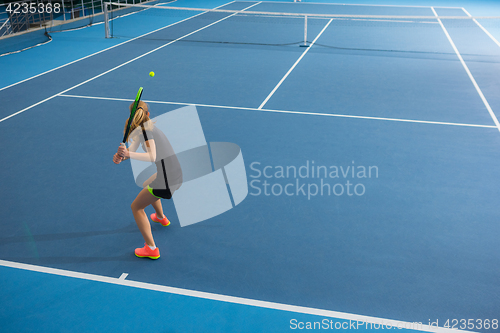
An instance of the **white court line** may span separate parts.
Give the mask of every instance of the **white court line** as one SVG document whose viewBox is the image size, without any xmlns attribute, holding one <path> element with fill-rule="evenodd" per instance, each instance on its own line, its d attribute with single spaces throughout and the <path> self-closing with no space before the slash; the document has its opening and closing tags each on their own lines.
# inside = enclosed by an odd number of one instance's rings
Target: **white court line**
<svg viewBox="0 0 500 333">
<path fill-rule="evenodd" d="M 182 20 L 169 25 L 147 33 L 121 43 L 102 50 L 84 57 L 78 59 L 47 71 L 12 84 L 4 87 L 0 89 L 0 91 L 11 87 L 27 81 L 32 79 L 46 74 L 56 70 L 72 64 L 93 56 L 109 50 L 122 45 L 128 43 L 137 39 L 156 32 L 160 30 L 165 29 L 172 26 L 183 22 L 196 17 L 205 13 L 204 12 Z M 215 8 L 216 9 L 220 8 L 220 7 L 228 5 L 236 1 L 232 1 L 220 6 Z M 96 23 L 95 25 L 100 24 Z"/>
<path fill-rule="evenodd" d="M 123 273 L 119 278 L 119 280 L 123 280 L 121 281 L 125 280 L 128 275 L 128 273 Z"/>
<path fill-rule="evenodd" d="M 10 19 L 7 19 L 0 28 L 0 32 L 2 30 L 4 26 L 8 23 Z"/>
<path fill-rule="evenodd" d="M 500 48 L 500 43 L 480 24 L 476 19 L 473 19 L 473 21 L 489 36 Z M 466 8 L 462 8 L 462 9 L 469 17 L 473 17 L 472 16 L 469 12 L 464 9 Z"/>
<path fill-rule="evenodd" d="M 258 109 L 262 109 L 263 107 L 273 95 L 280 86 L 293 70 L 296 66 L 310 49 L 315 43 L 317 40 L 327 28 L 333 20 L 331 18 L 321 31 L 316 37 L 313 41 L 306 49 L 293 65 L 283 77 L 266 98 L 258 108 Z"/>
<path fill-rule="evenodd" d="M 28 110 L 53 98 L 64 93 L 93 80 L 117 69 L 134 61 L 152 53 L 167 46 L 172 44 L 182 39 L 218 23 L 235 15 L 240 12 L 237 12 L 232 14 L 217 21 L 211 23 L 205 26 L 187 34 L 170 42 L 132 59 L 100 74 L 95 76 L 76 85 L 60 92 L 54 95 L 32 105 L 15 113 L 8 116 L 0 120 L 2 122 L 10 118 Z M 256 5 L 260 3 L 259 2 L 241 10 L 243 11 Z"/>
<path fill-rule="evenodd" d="M 400 5 L 393 5 L 371 4 L 356 4 L 334 3 L 324 3 L 310 2 L 304 3 L 306 2 L 301 2 L 302 4 L 321 5 L 353 6 L 363 6 L 384 7 L 393 7 L 414 8 L 426 8 L 430 9 L 432 7 L 426 6 L 422 6 Z M 437 8 L 458 9 L 462 8 L 460 7 L 434 7 Z M 279 3 L 283 4 L 285 2 L 275 1 L 266 1 L 266 3 Z M 235 1 L 238 2 L 243 2 L 241 1 Z"/>
<path fill-rule="evenodd" d="M 167 5 L 167 6 L 172 3 L 176 2 L 178 0 L 172 0 L 174 1 L 169 1 L 171 2 L 156 4 L 159 6 Z M 237 1 L 233 1 L 231 2 L 235 2 Z"/>
<path fill-rule="evenodd" d="M 405 325 L 416 330 L 426 332 L 441 332 L 445 333 L 458 332 L 471 332 L 455 329 L 451 329 L 426 325 L 422 323 L 416 327 L 414 323 L 395 320 L 360 315 L 340 312 L 320 309 L 304 307 L 238 297 L 197 291 L 159 285 L 97 275 L 33 265 L 0 260 L 0 266 L 8 267 L 68 277 L 76 278 L 84 280 L 95 281 L 118 285 L 179 295 L 230 303 L 291 312 L 307 314 L 361 322 L 388 325 L 393 325 L 392 329 L 395 329 L 399 323 L 405 329 Z"/>
<path fill-rule="evenodd" d="M 218 108 L 255 111 L 293 114 L 308 115 L 332 117 L 363 119 L 374 120 L 391 121 L 400 122 L 419 123 L 443 125 L 486 128 L 497 128 L 496 126 L 490 125 L 470 124 L 446 122 L 432 121 L 405 119 L 364 116 L 338 114 L 318 113 L 314 112 L 294 111 L 281 110 L 252 108 L 246 107 L 226 106 L 202 104 L 190 103 L 144 100 L 147 103 L 158 104 L 181 105 L 191 105 L 203 107 Z M 84 96 L 78 95 L 62 94 L 58 96 L 60 97 L 79 98 L 100 100 L 123 101 L 130 102 L 134 100 L 132 99 L 111 98 L 105 97 Z"/>
<path fill-rule="evenodd" d="M 471 73 L 468 67 L 459 52 L 453 41 L 447 31 L 441 20 L 439 19 L 437 14 L 433 7 L 431 7 L 432 10 L 443 30 L 445 34 L 453 48 L 456 54 L 464 68 L 477 91 L 484 104 L 493 120 L 497 128 L 500 132 L 500 124 L 497 118 L 486 99 L 477 83 Z"/>
</svg>

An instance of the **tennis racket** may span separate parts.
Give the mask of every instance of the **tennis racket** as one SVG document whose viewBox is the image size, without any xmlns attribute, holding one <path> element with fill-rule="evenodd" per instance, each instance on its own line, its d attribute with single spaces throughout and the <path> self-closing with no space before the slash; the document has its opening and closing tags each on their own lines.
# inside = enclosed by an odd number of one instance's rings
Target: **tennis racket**
<svg viewBox="0 0 500 333">
<path fill-rule="evenodd" d="M 143 91 L 143 87 L 140 87 L 137 94 L 133 105 L 130 114 L 127 124 L 127 125 L 122 142 L 120 145 L 124 147 L 126 147 L 125 143 L 127 139 L 130 129 L 131 124 L 135 116 L 136 111 Z"/>
<path fill-rule="evenodd" d="M 124 146 L 128 136 L 130 129 L 131 124 L 134 118 L 138 105 L 139 102 L 143 92 L 143 87 L 140 87 L 136 96 L 128 121 L 127 125 L 122 142 L 123 147 Z"/>
</svg>

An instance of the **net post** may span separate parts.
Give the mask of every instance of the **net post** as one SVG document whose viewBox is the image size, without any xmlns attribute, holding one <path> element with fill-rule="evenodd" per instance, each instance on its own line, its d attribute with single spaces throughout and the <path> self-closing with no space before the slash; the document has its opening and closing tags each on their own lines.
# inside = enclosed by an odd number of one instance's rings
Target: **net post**
<svg viewBox="0 0 500 333">
<path fill-rule="evenodd" d="M 304 36 L 304 45 L 307 45 L 307 14 L 305 17 L 305 21 Z"/>
<path fill-rule="evenodd" d="M 300 45 L 302 47 L 308 47 L 307 42 L 307 15 L 305 15 L 304 24 L 304 44 Z"/>
<path fill-rule="evenodd" d="M 62 5 L 63 21 L 66 21 L 66 17 L 65 13 L 66 15 L 64 4 L 64 0 L 61 1 Z"/>
<path fill-rule="evenodd" d="M 104 2 L 103 5 L 105 29 L 105 38 L 110 38 L 109 22 L 108 9 L 108 3 Z"/>
</svg>

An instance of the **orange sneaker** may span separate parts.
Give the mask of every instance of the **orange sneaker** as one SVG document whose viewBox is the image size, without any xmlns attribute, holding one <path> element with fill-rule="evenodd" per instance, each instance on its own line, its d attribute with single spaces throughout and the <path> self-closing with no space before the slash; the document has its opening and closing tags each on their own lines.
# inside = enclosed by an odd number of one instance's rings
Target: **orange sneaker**
<svg viewBox="0 0 500 333">
<path fill-rule="evenodd" d="M 135 255 L 138 257 L 144 258 L 145 257 L 152 259 L 158 259 L 160 256 L 159 248 L 157 246 L 155 250 L 151 250 L 149 246 L 146 243 L 145 246 L 143 248 L 139 248 L 135 249 Z"/>
<path fill-rule="evenodd" d="M 155 222 L 160 223 L 164 226 L 166 226 L 170 225 L 170 221 L 166 218 L 166 216 L 161 220 L 157 218 L 156 213 L 152 213 L 150 217 L 152 218 L 150 219 Z"/>
</svg>

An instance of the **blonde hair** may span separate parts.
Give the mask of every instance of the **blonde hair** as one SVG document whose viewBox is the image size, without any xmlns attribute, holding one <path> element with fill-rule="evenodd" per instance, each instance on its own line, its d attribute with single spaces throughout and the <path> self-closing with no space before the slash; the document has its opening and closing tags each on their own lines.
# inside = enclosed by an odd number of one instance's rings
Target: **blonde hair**
<svg viewBox="0 0 500 333">
<path fill-rule="evenodd" d="M 138 127 L 142 127 L 146 130 L 153 130 L 153 122 L 150 121 L 148 114 L 149 108 L 148 104 L 142 101 L 139 101 L 134 117 L 131 123 L 130 128 L 126 142 L 128 142 L 130 138 L 131 133 Z M 124 129 L 124 134 L 128 124 L 128 118 L 127 118 Z M 129 106 L 129 110 L 133 110 L 132 109 L 134 102 Z"/>
</svg>

